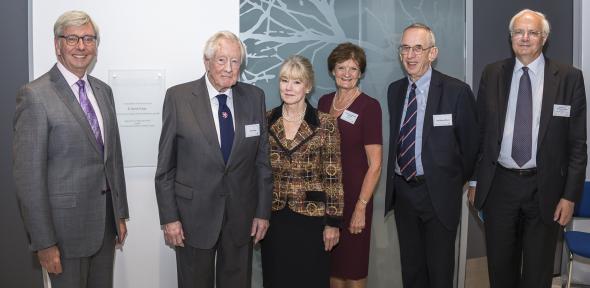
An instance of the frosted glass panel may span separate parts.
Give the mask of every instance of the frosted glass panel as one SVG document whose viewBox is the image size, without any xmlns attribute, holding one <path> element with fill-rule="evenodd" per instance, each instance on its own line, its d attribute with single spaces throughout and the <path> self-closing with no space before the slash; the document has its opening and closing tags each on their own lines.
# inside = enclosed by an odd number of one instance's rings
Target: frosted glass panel
<svg viewBox="0 0 590 288">
<path fill-rule="evenodd" d="M 433 66 L 440 71 L 460 79 L 465 79 L 465 0 L 421 0 L 372 0 L 350 1 L 323 0 L 273 1 L 240 0 L 240 37 L 247 46 L 248 56 L 246 67 L 241 75 L 242 81 L 254 84 L 263 89 L 267 96 L 267 108 L 271 109 L 280 103 L 277 74 L 280 63 L 289 55 L 300 54 L 309 58 L 314 66 L 316 86 L 311 96 L 311 102 L 315 105 L 321 95 L 335 90 L 334 82 L 327 68 L 327 57 L 333 48 L 340 43 L 348 41 L 360 45 L 367 54 L 367 69 L 360 85 L 364 92 L 380 101 L 383 111 L 384 161 L 387 157 L 389 133 L 389 118 L 386 95 L 388 84 L 404 76 L 396 51 L 403 28 L 412 23 L 420 22 L 428 25 L 435 31 L 440 56 Z M 401 287 L 401 269 L 399 261 L 399 249 L 393 214 L 384 219 L 385 169 L 387 162 L 383 161 L 384 172 L 375 196 L 369 279 L 369 287 Z M 254 254 L 253 287 L 262 287 L 259 252 Z"/>
</svg>

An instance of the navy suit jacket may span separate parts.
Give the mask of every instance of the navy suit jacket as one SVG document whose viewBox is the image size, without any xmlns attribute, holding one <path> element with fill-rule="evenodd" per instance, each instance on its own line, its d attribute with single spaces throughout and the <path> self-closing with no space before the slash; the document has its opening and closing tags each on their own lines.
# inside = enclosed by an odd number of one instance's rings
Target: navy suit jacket
<svg viewBox="0 0 590 288">
<path fill-rule="evenodd" d="M 464 184 L 472 174 L 477 155 L 478 143 L 478 124 L 476 114 L 475 98 L 469 86 L 460 80 L 450 77 L 433 69 L 427 101 L 423 127 L 422 148 L 422 163 L 428 191 L 436 214 L 440 221 L 449 229 L 456 229 L 460 215 L 460 201 Z M 400 125 L 409 80 L 405 77 L 389 85 L 388 93 L 388 104 L 390 116 L 390 134 L 385 207 L 386 214 L 394 208 L 396 191 L 393 183 Z M 452 126 L 433 126 L 433 115 L 452 114 Z"/>
<path fill-rule="evenodd" d="M 561 198 L 576 202 L 580 197 L 584 183 L 587 159 L 586 136 L 586 100 L 583 77 L 581 71 L 572 67 L 546 59 L 543 92 L 536 158 L 538 191 L 542 217 L 546 223 L 552 222 L 556 206 Z M 495 174 L 502 138 L 512 76 L 515 63 L 514 57 L 488 65 L 484 70 L 479 87 L 477 103 L 481 129 L 480 138 L 480 154 L 475 175 L 477 182 L 475 205 L 479 210 L 483 207 Z M 554 105 L 566 105 L 570 107 L 570 117 L 553 116 Z"/>
</svg>

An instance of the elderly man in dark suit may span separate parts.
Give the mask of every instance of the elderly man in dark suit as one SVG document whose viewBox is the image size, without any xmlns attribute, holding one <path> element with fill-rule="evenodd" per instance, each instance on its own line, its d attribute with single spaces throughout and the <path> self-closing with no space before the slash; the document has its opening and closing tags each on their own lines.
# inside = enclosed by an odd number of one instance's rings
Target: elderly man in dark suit
<svg viewBox="0 0 590 288">
<path fill-rule="evenodd" d="M 174 86 L 167 91 L 164 104 L 162 133 L 160 139 L 158 163 L 155 179 L 160 218 L 167 244 L 175 246 L 179 287 L 208 287 L 229 288 L 250 287 L 252 246 L 265 236 L 271 211 L 272 185 L 264 94 L 262 90 L 251 85 L 237 82 L 241 64 L 245 59 L 245 49 L 241 41 L 232 33 L 224 31 L 215 34 L 207 41 L 204 51 L 205 76 L 198 80 Z"/>
<path fill-rule="evenodd" d="M 583 77 L 581 71 L 545 58 L 542 51 L 549 35 L 549 23 L 542 13 L 526 9 L 514 15 L 509 25 L 512 47 L 515 57 L 488 65 L 483 71 L 478 94 L 478 109 L 481 119 L 480 156 L 475 177 L 477 181 L 469 192 L 469 200 L 485 212 L 485 225 L 488 265 L 491 287 L 550 287 L 557 237 L 560 225 L 566 225 L 571 219 L 575 202 L 582 192 L 587 162 L 586 139 L 586 101 Z"/>
<path fill-rule="evenodd" d="M 17 95 L 17 104 L 14 122 L 13 155 L 14 159 L 13 170 L 19 203 L 32 250 L 36 251 L 41 264 L 49 273 L 52 287 L 112 287 L 115 242 L 123 243 L 126 235 L 125 219 L 129 217 L 120 142 L 112 92 L 107 84 L 87 74 L 88 68 L 95 59 L 100 38 L 97 26 L 86 13 L 79 11 L 69 11 L 60 16 L 54 25 L 54 41 L 58 62 L 50 71 L 21 88 Z"/>
<path fill-rule="evenodd" d="M 390 115 L 390 141 L 385 208 L 385 213 L 394 209 L 400 247 L 403 287 L 453 287 L 453 278 L 455 242 L 460 213 L 460 202 L 464 184 L 471 175 L 477 153 L 477 125 L 475 100 L 470 88 L 467 84 L 432 69 L 431 65 L 438 53 L 433 32 L 427 25 L 413 24 L 404 29 L 399 49 L 400 59 L 408 76 L 392 83 L 388 90 L 388 104 Z"/>
</svg>

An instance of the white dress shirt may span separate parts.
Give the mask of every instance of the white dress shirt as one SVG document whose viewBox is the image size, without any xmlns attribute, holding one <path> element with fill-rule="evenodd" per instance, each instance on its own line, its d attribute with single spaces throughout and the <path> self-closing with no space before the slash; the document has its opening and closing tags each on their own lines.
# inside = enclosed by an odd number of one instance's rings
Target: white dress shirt
<svg viewBox="0 0 590 288">
<path fill-rule="evenodd" d="M 537 152 L 538 134 L 540 122 L 541 107 L 543 94 L 545 59 L 542 53 L 540 56 L 528 65 L 532 91 L 532 136 L 531 159 L 521 167 L 511 157 L 513 138 L 515 117 L 520 79 L 523 74 L 522 67 L 525 67 L 517 58 L 516 60 L 511 82 L 510 91 L 507 108 L 500 153 L 498 159 L 498 163 L 506 168 L 521 169 L 536 168 L 536 158 Z"/>
<path fill-rule="evenodd" d="M 64 77 L 66 81 L 72 90 L 78 102 L 80 102 L 79 95 L 79 86 L 75 83 L 80 80 L 84 80 L 85 86 L 86 94 L 95 112 L 98 121 L 102 139 L 103 143 L 105 143 L 105 137 L 103 121 L 102 115 L 96 99 L 93 93 L 92 87 L 89 85 L 87 74 L 85 73 L 82 78 L 80 78 L 68 70 L 64 65 L 59 62 L 57 62 L 58 69 Z"/>
<path fill-rule="evenodd" d="M 226 105 L 228 106 L 232 115 L 233 126 L 235 132 L 235 116 L 233 104 L 233 96 L 232 89 L 230 88 L 224 92 L 220 92 L 215 89 L 209 80 L 208 75 L 204 78 L 206 79 L 206 84 L 211 106 L 212 114 L 217 134 L 218 142 L 221 148 L 220 130 L 218 114 L 219 104 L 218 100 L 216 96 L 220 94 L 224 94 L 227 95 Z"/>
</svg>

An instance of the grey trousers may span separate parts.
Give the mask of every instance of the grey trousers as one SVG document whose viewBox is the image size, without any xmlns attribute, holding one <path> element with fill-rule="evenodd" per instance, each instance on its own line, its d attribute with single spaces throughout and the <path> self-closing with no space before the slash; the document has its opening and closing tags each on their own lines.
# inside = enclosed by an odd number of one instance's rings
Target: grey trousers
<svg viewBox="0 0 590 288">
<path fill-rule="evenodd" d="M 109 288 L 113 287 L 113 270 L 116 232 L 114 214 L 110 192 L 106 192 L 106 212 L 105 231 L 101 248 L 95 254 L 88 257 L 76 258 L 61 258 L 61 262 L 63 273 L 58 275 L 50 274 L 52 288 Z"/>
</svg>

